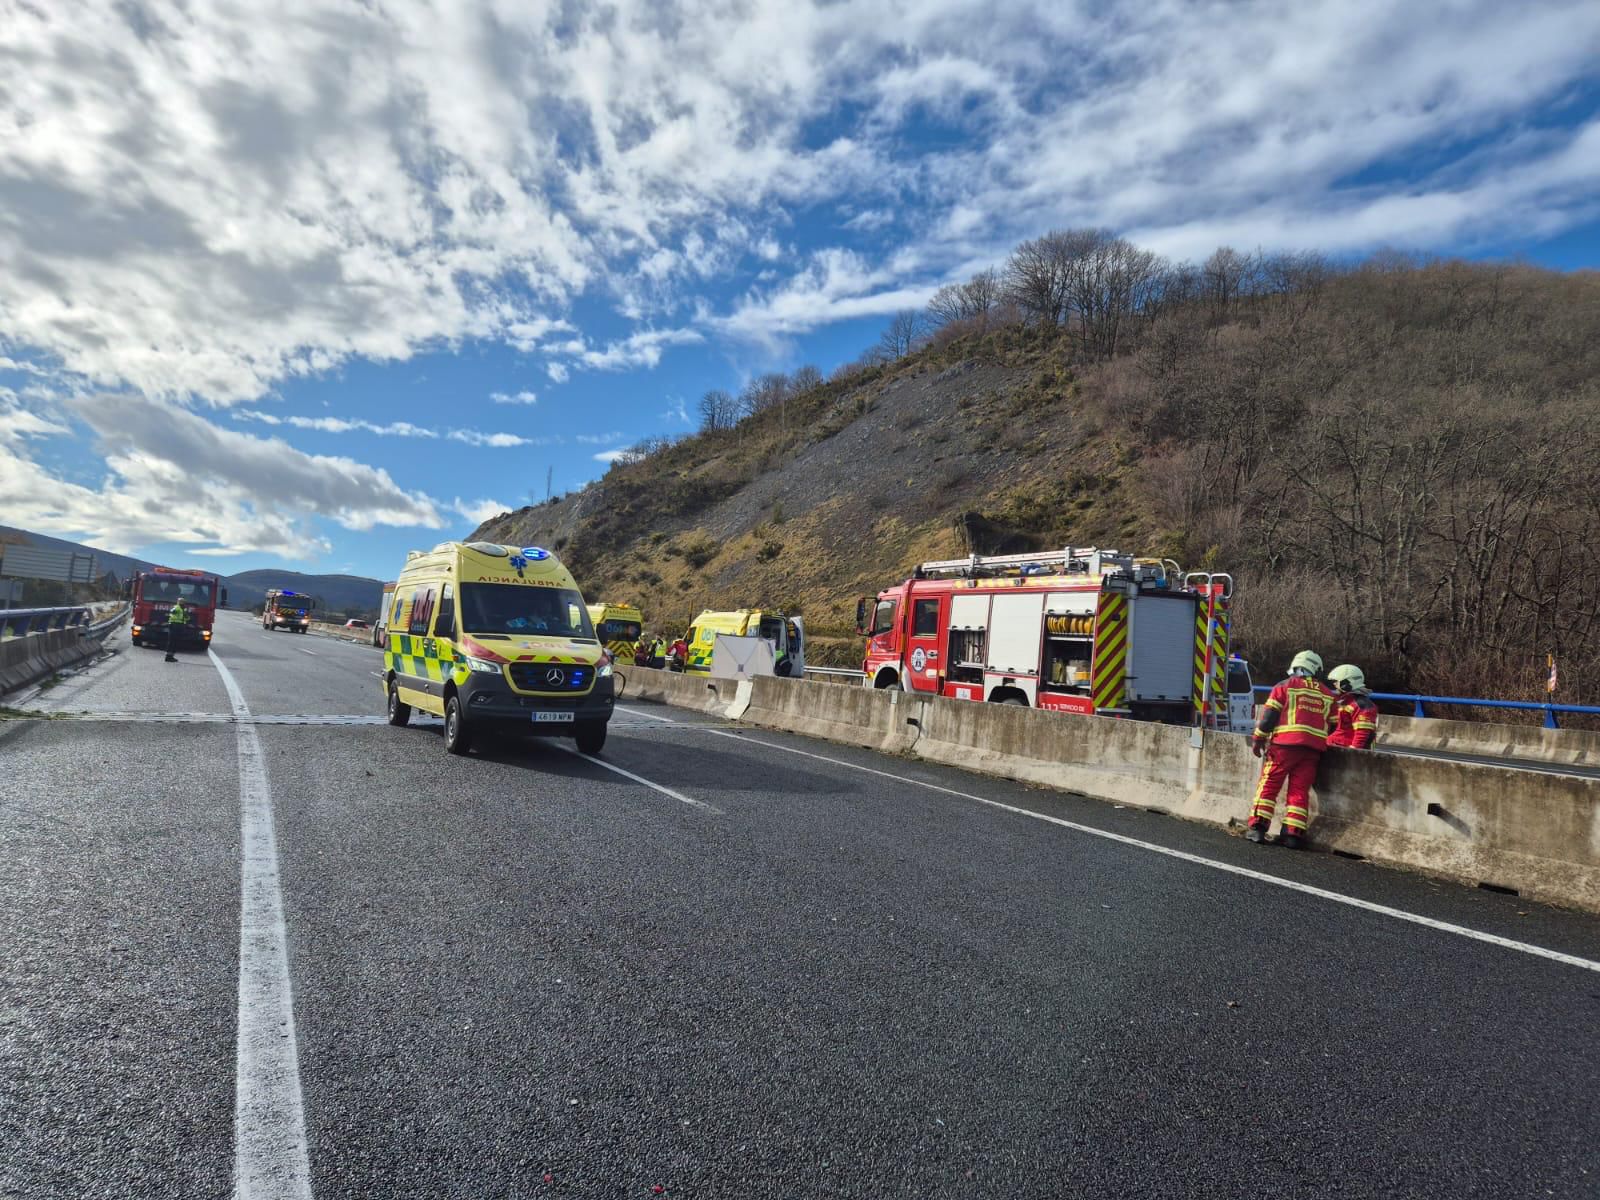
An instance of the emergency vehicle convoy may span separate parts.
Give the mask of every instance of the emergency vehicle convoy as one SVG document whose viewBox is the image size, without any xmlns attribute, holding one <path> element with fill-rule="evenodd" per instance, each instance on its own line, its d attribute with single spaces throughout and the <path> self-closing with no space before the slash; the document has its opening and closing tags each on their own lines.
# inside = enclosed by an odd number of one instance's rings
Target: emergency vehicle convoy
<svg viewBox="0 0 1600 1200">
<path fill-rule="evenodd" d="M 446 751 L 465 755 L 480 736 L 495 732 L 574 737 L 581 753 L 600 753 L 614 706 L 614 678 L 575 580 L 558 558 L 542 548 L 452 541 L 439 544 L 430 552 L 412 551 L 397 582 L 386 617 L 387 635 L 383 681 L 390 725 L 405 726 L 414 708 L 443 717 Z"/>
<path fill-rule="evenodd" d="M 194 570 L 157 567 L 152 570 L 136 572 L 125 588 L 132 605 L 131 635 L 134 645 L 167 646 L 169 617 L 174 601 L 181 601 L 188 619 L 172 631 L 175 645 L 208 646 L 212 639 L 216 608 L 227 603 L 227 593 L 217 576 Z"/>
<path fill-rule="evenodd" d="M 643 616 L 639 609 L 631 605 L 602 603 L 588 605 L 587 610 L 598 638 L 617 662 L 633 663 L 643 628 Z"/>
<path fill-rule="evenodd" d="M 281 628 L 302 634 L 307 633 L 310 621 L 310 613 L 315 606 L 315 597 L 285 589 L 271 589 L 266 592 L 263 606 L 262 627 L 269 632 Z"/>
<path fill-rule="evenodd" d="M 863 668 L 867 686 L 1084 714 L 1105 714 L 1172 723 L 1230 728 L 1229 675 L 1249 677 L 1236 661 L 1230 673 L 1228 647 L 1231 576 L 1208 573 L 1183 574 L 1174 563 L 1085 547 L 1050 553 L 966 558 L 922 563 L 907 581 L 857 603 L 858 632 L 869 638 Z"/>
<path fill-rule="evenodd" d="M 686 656 L 683 669 L 686 674 L 710 674 L 717 635 L 759 638 L 768 642 L 773 652 L 774 673 L 779 676 L 802 678 L 805 662 L 803 619 L 797 616 L 790 617 L 779 611 L 745 609 L 725 612 L 705 611 L 698 615 L 685 635 Z"/>
</svg>

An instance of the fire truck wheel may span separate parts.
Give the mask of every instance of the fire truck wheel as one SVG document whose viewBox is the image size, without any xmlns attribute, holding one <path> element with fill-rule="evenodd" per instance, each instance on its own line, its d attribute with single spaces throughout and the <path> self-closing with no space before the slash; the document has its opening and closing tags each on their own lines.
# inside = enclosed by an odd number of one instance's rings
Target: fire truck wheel
<svg viewBox="0 0 1600 1200">
<path fill-rule="evenodd" d="M 408 723 L 411 713 L 411 707 L 399 699 L 397 684 L 391 679 L 388 685 L 387 711 L 388 723 L 393 726 L 404 726 Z"/>
<path fill-rule="evenodd" d="M 1015 696 L 1008 696 L 998 702 L 1005 705 L 1028 707 L 1027 701 L 1021 697 Z"/>
<path fill-rule="evenodd" d="M 445 726 L 444 733 L 446 750 L 453 755 L 465 755 L 471 750 L 472 737 L 467 727 L 459 698 L 452 694 L 446 699 L 444 719 Z"/>
</svg>

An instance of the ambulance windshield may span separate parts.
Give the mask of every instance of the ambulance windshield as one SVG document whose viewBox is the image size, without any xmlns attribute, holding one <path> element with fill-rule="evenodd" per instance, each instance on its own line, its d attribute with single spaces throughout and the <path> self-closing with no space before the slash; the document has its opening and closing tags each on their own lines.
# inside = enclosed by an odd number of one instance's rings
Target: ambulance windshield
<svg viewBox="0 0 1600 1200">
<path fill-rule="evenodd" d="M 581 596 L 576 590 L 509 584 L 463 584 L 461 591 L 462 630 L 469 634 L 528 635 L 591 639 L 595 636 Z"/>
</svg>

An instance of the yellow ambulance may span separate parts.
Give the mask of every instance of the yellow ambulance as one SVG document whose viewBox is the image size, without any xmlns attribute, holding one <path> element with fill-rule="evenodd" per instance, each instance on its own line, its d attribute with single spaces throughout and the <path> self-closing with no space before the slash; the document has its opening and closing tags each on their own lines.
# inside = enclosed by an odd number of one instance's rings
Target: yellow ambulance
<svg viewBox="0 0 1600 1200">
<path fill-rule="evenodd" d="M 444 718 L 446 750 L 465 755 L 479 736 L 494 732 L 574 737 L 581 753 L 600 752 L 614 707 L 614 676 L 574 578 L 555 555 L 541 548 L 452 541 L 439 544 L 431 552 L 411 551 L 396 583 L 387 614 L 384 686 L 390 725 L 405 726 L 413 708 Z"/>
<path fill-rule="evenodd" d="M 802 678 L 804 670 L 804 622 L 799 616 L 789 617 L 780 611 L 756 610 L 713 611 L 707 610 L 697 616 L 685 636 L 687 654 L 683 671 L 692 674 L 710 674 L 716 634 L 744 637 L 760 637 L 772 645 L 775 675 Z"/>
<path fill-rule="evenodd" d="M 632 605 L 602 603 L 588 605 L 588 613 L 599 640 L 611 653 L 616 662 L 632 665 L 642 631 L 642 612 Z"/>
</svg>

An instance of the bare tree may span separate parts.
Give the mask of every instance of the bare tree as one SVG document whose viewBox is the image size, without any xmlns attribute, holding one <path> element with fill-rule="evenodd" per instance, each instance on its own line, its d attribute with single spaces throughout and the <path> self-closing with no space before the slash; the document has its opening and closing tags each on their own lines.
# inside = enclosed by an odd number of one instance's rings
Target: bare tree
<svg viewBox="0 0 1600 1200">
<path fill-rule="evenodd" d="M 1020 243 L 1012 252 L 1005 267 L 1004 282 L 1006 295 L 1033 320 L 1050 325 L 1058 325 L 1066 313 L 1068 285 L 1065 249 L 1066 233 L 1053 231 L 1041 237 Z"/>
<path fill-rule="evenodd" d="M 938 290 L 928 304 L 928 315 L 933 324 L 944 325 L 959 322 L 974 321 L 984 325 L 989 314 L 1000 302 L 1002 292 L 1000 276 L 991 268 L 973 275 L 966 283 L 945 285 Z"/>
<path fill-rule="evenodd" d="M 708 432 L 732 428 L 737 419 L 737 402 L 731 394 L 721 389 L 711 389 L 704 394 L 698 404 L 702 430 Z"/>
<path fill-rule="evenodd" d="M 879 347 L 890 360 L 905 357 L 921 344 L 926 334 L 926 324 L 922 313 L 914 309 L 907 309 L 896 312 L 879 340 Z"/>
<path fill-rule="evenodd" d="M 740 416 L 752 416 L 783 404 L 791 392 L 791 382 L 787 376 L 780 372 L 765 374 L 751 380 L 741 391 L 739 405 Z"/>
<path fill-rule="evenodd" d="M 818 367 L 812 364 L 806 364 L 796 369 L 790 378 L 790 384 L 793 395 L 799 395 L 821 385 L 824 380 L 823 374 Z"/>
</svg>

